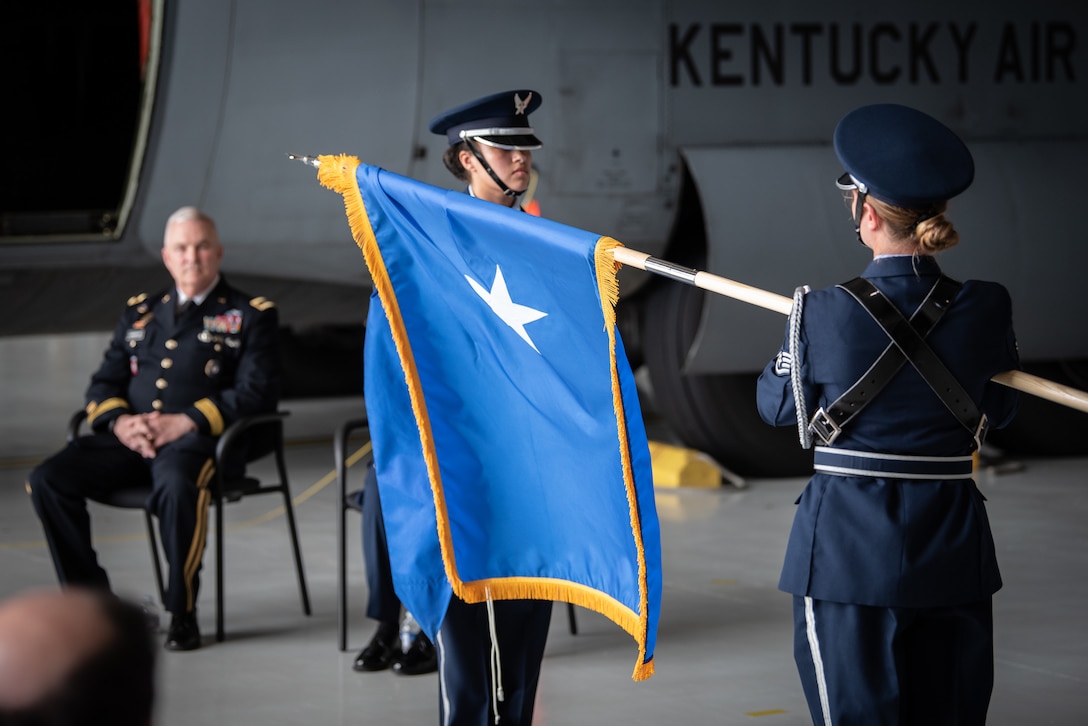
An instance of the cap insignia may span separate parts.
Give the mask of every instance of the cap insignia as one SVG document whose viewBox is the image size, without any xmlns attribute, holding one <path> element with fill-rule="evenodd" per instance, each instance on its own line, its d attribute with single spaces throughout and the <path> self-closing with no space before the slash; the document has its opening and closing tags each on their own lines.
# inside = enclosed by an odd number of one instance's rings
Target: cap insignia
<svg viewBox="0 0 1088 726">
<path fill-rule="evenodd" d="M 532 98 L 532 92 L 529 92 L 523 101 L 516 92 L 514 98 L 515 110 L 515 115 L 525 115 L 526 109 Z"/>
</svg>

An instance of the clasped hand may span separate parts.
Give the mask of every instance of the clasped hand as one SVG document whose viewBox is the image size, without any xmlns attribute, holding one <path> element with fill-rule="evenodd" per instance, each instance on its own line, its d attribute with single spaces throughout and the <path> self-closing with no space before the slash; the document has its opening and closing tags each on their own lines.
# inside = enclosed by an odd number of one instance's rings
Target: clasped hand
<svg viewBox="0 0 1088 726">
<path fill-rule="evenodd" d="M 154 458 L 159 448 L 197 429 L 196 423 L 185 414 L 163 414 L 156 411 L 143 414 L 125 414 L 118 417 L 114 425 L 113 432 L 122 444 L 146 458 Z"/>
</svg>

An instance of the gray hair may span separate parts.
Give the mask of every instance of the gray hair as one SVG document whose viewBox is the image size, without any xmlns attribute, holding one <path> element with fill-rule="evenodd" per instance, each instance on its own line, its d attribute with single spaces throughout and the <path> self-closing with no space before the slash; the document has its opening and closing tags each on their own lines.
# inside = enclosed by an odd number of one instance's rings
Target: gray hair
<svg viewBox="0 0 1088 726">
<path fill-rule="evenodd" d="M 195 206 L 183 206 L 172 213 L 167 220 L 165 227 L 168 229 L 173 223 L 192 221 L 198 221 L 210 227 L 217 232 L 214 220 L 204 212 Z"/>
</svg>

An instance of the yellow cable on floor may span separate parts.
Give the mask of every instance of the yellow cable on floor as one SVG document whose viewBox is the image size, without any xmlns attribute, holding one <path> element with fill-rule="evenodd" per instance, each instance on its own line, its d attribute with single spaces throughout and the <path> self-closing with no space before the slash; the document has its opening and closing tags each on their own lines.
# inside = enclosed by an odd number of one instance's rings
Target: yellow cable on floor
<svg viewBox="0 0 1088 726">
<path fill-rule="evenodd" d="M 331 471 L 321 479 L 291 500 L 296 507 L 313 496 L 335 480 L 337 475 L 336 471 Z M 280 505 L 263 515 L 226 527 L 226 531 L 235 531 L 266 522 L 284 514 L 286 510 L 284 505 Z M 346 463 L 347 468 L 351 467 L 371 451 L 371 442 L 369 441 L 347 458 Z"/>
</svg>

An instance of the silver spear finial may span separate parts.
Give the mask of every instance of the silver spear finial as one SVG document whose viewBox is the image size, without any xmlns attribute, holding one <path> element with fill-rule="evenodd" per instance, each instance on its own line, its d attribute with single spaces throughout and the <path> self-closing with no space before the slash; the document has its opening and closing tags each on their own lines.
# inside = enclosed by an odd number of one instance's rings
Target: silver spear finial
<svg viewBox="0 0 1088 726">
<path fill-rule="evenodd" d="M 315 156 L 304 155 L 300 155 L 288 153 L 287 155 L 289 159 L 299 161 L 315 168 L 319 168 L 321 163 L 319 159 Z"/>
</svg>

